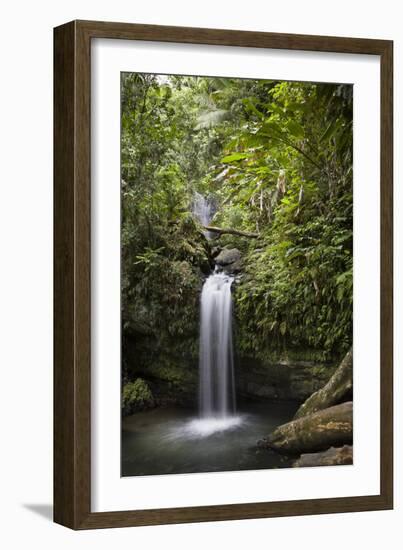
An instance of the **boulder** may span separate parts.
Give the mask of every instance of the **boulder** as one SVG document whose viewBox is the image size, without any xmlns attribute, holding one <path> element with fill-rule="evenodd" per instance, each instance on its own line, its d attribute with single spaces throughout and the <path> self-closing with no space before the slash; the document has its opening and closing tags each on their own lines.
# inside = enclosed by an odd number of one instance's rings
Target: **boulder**
<svg viewBox="0 0 403 550">
<path fill-rule="evenodd" d="M 236 248 L 230 249 L 225 248 L 221 250 L 221 251 L 215 259 L 216 264 L 222 267 L 227 266 L 234 263 L 239 261 L 241 257 L 240 251 Z"/>
<path fill-rule="evenodd" d="M 211 248 L 211 256 L 212 258 L 216 258 L 218 256 L 222 249 L 220 246 L 215 246 Z"/>
<path fill-rule="evenodd" d="M 238 260 L 234 262 L 228 265 L 223 267 L 223 269 L 227 274 L 232 275 L 236 275 L 242 272 L 242 261 Z"/>
<path fill-rule="evenodd" d="M 352 399 L 353 377 L 353 355 L 351 348 L 325 386 L 314 393 L 302 404 L 295 416 L 295 420 L 306 415 Z"/>
<path fill-rule="evenodd" d="M 349 465 L 353 464 L 353 446 L 345 445 L 342 447 L 336 448 L 332 447 L 323 452 L 302 454 L 292 465 L 292 467 L 309 467 L 322 466 L 345 465 Z"/>
<path fill-rule="evenodd" d="M 352 402 L 346 402 L 308 415 L 280 426 L 275 429 L 268 437 L 263 439 L 258 442 L 258 446 L 264 448 L 269 448 L 281 453 L 290 455 L 321 451 L 325 450 L 333 446 L 337 447 L 347 444 L 352 444 L 353 436 L 353 406 Z"/>
</svg>

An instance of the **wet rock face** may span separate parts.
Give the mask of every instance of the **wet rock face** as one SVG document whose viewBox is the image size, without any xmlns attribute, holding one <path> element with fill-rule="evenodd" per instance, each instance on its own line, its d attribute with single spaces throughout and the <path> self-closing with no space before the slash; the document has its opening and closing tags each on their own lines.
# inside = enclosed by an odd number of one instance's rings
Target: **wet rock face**
<svg viewBox="0 0 403 550">
<path fill-rule="evenodd" d="M 239 357 L 236 375 L 236 382 L 238 394 L 248 398 L 294 400 L 303 401 L 309 397 L 312 393 L 320 389 L 329 379 L 336 367 L 332 364 L 328 364 L 312 361 L 287 360 L 268 362 L 262 362 L 254 358 Z"/>
</svg>

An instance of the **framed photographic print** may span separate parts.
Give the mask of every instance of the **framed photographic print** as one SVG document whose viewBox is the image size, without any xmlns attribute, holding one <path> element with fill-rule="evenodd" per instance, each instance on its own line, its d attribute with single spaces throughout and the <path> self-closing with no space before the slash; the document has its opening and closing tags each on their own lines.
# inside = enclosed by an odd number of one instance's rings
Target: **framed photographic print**
<svg viewBox="0 0 403 550">
<path fill-rule="evenodd" d="M 391 41 L 81 21 L 74 21 L 55 28 L 54 161 L 55 221 L 54 428 L 54 520 L 68 527 L 81 529 L 389 509 L 393 507 L 392 384 L 392 48 Z"/>
</svg>

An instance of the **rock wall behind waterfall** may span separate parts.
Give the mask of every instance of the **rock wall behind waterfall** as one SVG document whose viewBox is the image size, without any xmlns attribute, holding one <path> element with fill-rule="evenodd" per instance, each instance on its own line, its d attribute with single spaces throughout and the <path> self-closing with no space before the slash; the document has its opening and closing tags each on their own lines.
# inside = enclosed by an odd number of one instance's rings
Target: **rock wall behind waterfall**
<svg viewBox="0 0 403 550">
<path fill-rule="evenodd" d="M 274 356 L 264 361 L 251 357 L 238 356 L 236 372 L 236 381 L 238 394 L 247 398 L 294 400 L 303 401 L 325 384 L 336 368 L 336 363 L 310 360 L 297 359 L 290 356 L 284 351 L 282 357 Z"/>
</svg>

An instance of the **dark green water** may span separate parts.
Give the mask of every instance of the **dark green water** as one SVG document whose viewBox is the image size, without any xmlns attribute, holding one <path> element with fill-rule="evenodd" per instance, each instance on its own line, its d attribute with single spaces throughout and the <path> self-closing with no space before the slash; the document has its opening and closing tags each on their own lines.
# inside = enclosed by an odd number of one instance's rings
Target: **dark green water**
<svg viewBox="0 0 403 550">
<path fill-rule="evenodd" d="M 162 408 L 136 414 L 123 419 L 122 430 L 122 476 L 170 474 L 276 468 L 289 467 L 291 460 L 268 450 L 257 449 L 256 442 L 281 424 L 291 420 L 298 407 L 296 402 L 279 402 L 261 403 L 247 403 L 240 407 L 237 415 L 225 424 L 218 422 L 199 422 L 194 411 L 176 408 Z"/>
</svg>

